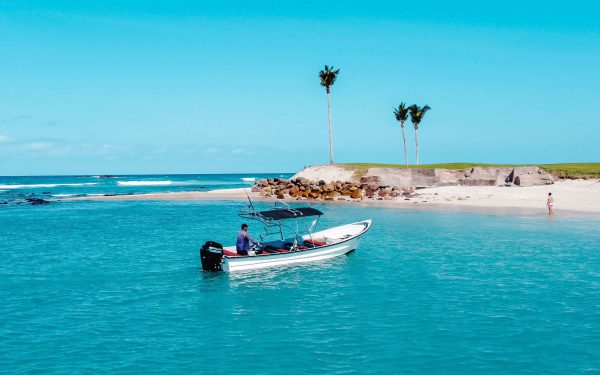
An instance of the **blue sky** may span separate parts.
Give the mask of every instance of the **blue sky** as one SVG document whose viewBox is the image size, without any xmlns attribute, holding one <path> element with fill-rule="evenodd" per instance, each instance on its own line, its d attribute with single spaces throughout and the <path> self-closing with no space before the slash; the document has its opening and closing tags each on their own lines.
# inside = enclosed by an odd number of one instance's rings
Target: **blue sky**
<svg viewBox="0 0 600 375">
<path fill-rule="evenodd" d="M 335 162 L 403 163 L 401 130 L 393 117 L 393 107 L 402 102 L 431 105 L 419 129 L 420 163 L 464 161 L 499 163 L 540 163 L 600 161 L 600 20 L 600 5 L 593 1 L 502 1 L 491 5 L 486 2 L 449 1 L 392 2 L 312 1 L 290 2 L 268 1 L 6 1 L 0 1 L 0 175 L 140 173 L 294 172 L 304 166 L 328 163 L 327 108 L 325 90 L 319 85 L 318 72 L 326 63 L 342 70 L 331 92 Z M 407 128 L 410 163 L 414 163 L 414 130 Z"/>
</svg>

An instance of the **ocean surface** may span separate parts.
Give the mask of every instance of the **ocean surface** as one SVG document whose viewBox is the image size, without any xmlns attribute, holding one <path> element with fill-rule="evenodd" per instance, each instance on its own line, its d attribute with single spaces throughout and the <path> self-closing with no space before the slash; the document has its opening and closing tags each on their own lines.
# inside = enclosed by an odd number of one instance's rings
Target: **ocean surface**
<svg viewBox="0 0 600 375">
<path fill-rule="evenodd" d="M 208 239 L 231 245 L 242 221 L 236 214 L 246 202 L 222 201 L 73 201 L 54 201 L 46 205 L 30 205 L 22 198 L 31 194 L 56 199 L 62 194 L 114 194 L 241 186 L 238 178 L 262 176 L 202 175 L 194 176 L 122 176 L 118 178 L 72 177 L 0 178 L 6 203 L 0 206 L 0 374 L 28 373 L 261 374 L 400 374 L 600 374 L 600 218 L 591 216 L 562 216 L 559 210 L 553 219 L 541 212 L 517 214 L 375 208 L 350 205 L 317 205 L 324 213 L 320 228 L 371 218 L 374 224 L 355 253 L 321 263 L 230 275 L 202 272 L 198 255 L 199 247 Z M 250 221 L 250 233 L 258 237 L 263 228 Z M 178 181 L 169 185 L 143 184 L 147 181 Z"/>
<path fill-rule="evenodd" d="M 177 175 L 98 175 L 22 177 L 0 176 L 0 204 L 23 204 L 27 203 L 26 199 L 60 200 L 72 197 L 94 196 L 101 195 L 118 195 L 198 191 L 207 191 L 217 189 L 247 187 L 251 185 L 253 180 L 276 177 L 285 178 L 290 178 L 293 174 L 248 174 L 244 175 L 236 174 L 181 174 Z"/>
</svg>

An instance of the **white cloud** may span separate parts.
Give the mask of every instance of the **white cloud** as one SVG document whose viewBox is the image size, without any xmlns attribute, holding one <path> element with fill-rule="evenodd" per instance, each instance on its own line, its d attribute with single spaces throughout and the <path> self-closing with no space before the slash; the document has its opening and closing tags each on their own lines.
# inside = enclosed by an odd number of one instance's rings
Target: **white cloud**
<svg viewBox="0 0 600 375">
<path fill-rule="evenodd" d="M 49 150 L 53 148 L 53 143 L 49 142 L 45 142 L 37 141 L 38 142 L 33 142 L 26 144 L 24 148 L 30 150 L 38 151 L 42 151 Z"/>
<path fill-rule="evenodd" d="M 0 135 L 0 143 L 6 142 L 10 141 L 10 138 L 8 136 L 1 134 Z"/>
<path fill-rule="evenodd" d="M 231 155 L 236 156 L 241 156 L 239 155 L 246 156 L 252 156 L 253 154 L 253 153 L 250 149 L 244 148 L 236 148 L 232 150 L 231 151 Z"/>
<path fill-rule="evenodd" d="M 204 148 L 203 153 L 210 155 L 215 155 L 220 153 L 222 149 L 214 147 L 210 147 L 210 148 L 205 149 Z"/>
</svg>

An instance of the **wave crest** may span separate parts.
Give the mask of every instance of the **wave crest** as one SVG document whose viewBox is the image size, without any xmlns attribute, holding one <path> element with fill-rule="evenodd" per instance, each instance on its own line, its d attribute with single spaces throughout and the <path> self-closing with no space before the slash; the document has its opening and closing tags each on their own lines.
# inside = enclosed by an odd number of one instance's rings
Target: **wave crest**
<svg viewBox="0 0 600 375">
<path fill-rule="evenodd" d="M 170 186 L 193 185 L 198 185 L 202 183 L 196 180 L 184 181 L 159 180 L 152 181 L 150 180 L 141 180 L 139 181 L 117 181 L 118 186 Z"/>
</svg>

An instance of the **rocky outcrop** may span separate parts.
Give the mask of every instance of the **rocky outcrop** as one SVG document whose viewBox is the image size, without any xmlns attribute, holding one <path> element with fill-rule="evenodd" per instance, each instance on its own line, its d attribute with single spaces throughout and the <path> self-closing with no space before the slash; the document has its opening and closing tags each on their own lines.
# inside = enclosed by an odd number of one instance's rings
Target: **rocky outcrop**
<svg viewBox="0 0 600 375">
<path fill-rule="evenodd" d="M 545 173 L 537 167 L 533 166 L 529 167 L 476 167 L 460 170 L 438 169 L 428 170 L 406 169 L 376 168 L 368 169 L 367 176 L 380 176 L 381 180 L 384 184 L 395 186 L 435 187 L 440 186 L 499 186 L 512 185 L 527 186 L 552 184 L 554 181 L 552 176 Z M 526 182 L 527 185 L 522 184 Z"/>
<path fill-rule="evenodd" d="M 39 198 L 26 198 L 25 201 L 26 201 L 32 205 L 45 205 L 50 203 L 49 201 Z"/>
<path fill-rule="evenodd" d="M 554 183 L 552 176 L 548 174 L 520 174 L 515 177 L 513 181 L 515 185 L 522 186 L 531 186 L 546 185 Z"/>
<path fill-rule="evenodd" d="M 297 199 L 315 199 L 331 201 L 336 200 L 359 200 L 366 198 L 385 200 L 396 198 L 402 195 L 409 196 L 414 192 L 414 188 L 403 188 L 392 186 L 382 185 L 378 176 L 362 177 L 359 181 L 342 181 L 340 180 L 327 182 L 325 180 L 313 181 L 301 177 L 288 180 L 278 178 L 261 180 L 254 184 L 252 191 L 260 193 L 264 196 L 274 196 L 280 199 L 292 198 Z"/>
<path fill-rule="evenodd" d="M 415 190 L 421 188 L 445 186 L 528 186 L 552 184 L 554 181 L 551 175 L 545 173 L 537 167 L 476 167 L 458 170 L 442 169 L 428 169 L 370 168 L 362 178 L 358 179 L 354 170 L 348 170 L 344 173 L 344 167 L 332 166 L 309 167 L 289 180 L 279 178 L 262 180 L 255 183 L 253 187 L 253 192 L 259 192 L 266 196 L 274 196 L 280 199 L 289 198 L 301 199 L 346 200 L 371 199 L 384 200 L 396 198 L 402 196 L 409 198 L 413 195 Z M 312 176 L 317 178 L 311 179 L 302 176 Z M 346 180 L 338 177 L 345 176 Z"/>
<path fill-rule="evenodd" d="M 306 168 L 292 177 L 292 179 L 303 178 L 313 181 L 323 180 L 327 183 L 339 181 L 359 181 L 355 174 L 355 170 L 341 166 L 331 165 L 323 165 L 321 166 L 314 166 Z"/>
<path fill-rule="evenodd" d="M 465 178 L 459 182 L 459 185 L 470 186 L 501 186 L 509 182 L 508 178 L 512 171 L 512 168 L 494 167 L 473 167 L 473 168 L 465 170 Z"/>
</svg>

